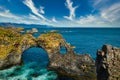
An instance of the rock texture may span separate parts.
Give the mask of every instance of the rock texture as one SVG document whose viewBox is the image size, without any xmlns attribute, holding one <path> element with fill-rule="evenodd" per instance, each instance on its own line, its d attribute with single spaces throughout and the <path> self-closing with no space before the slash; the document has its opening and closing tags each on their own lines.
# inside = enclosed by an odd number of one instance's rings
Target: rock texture
<svg viewBox="0 0 120 80">
<path fill-rule="evenodd" d="M 97 69 L 97 79 L 100 80 L 120 80 L 120 48 L 117 48 L 110 45 L 104 45 L 102 48 L 102 50 L 99 50 L 97 53 L 96 63 Z"/>
<path fill-rule="evenodd" d="M 76 80 L 96 80 L 96 74 L 94 62 L 90 56 L 86 54 L 82 55 L 78 55 L 74 53 L 68 53 L 64 55 L 62 55 L 58 53 L 56 54 L 54 54 L 51 58 L 50 63 L 48 67 L 51 71 L 52 70 L 57 71 L 57 72 L 59 75 L 59 77 L 70 77 L 75 79 Z"/>
</svg>

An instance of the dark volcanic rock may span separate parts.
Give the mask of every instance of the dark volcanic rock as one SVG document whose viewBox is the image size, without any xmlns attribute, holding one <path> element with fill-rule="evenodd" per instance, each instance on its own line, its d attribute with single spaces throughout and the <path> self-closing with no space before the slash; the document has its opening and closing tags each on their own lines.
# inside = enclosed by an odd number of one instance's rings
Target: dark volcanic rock
<svg viewBox="0 0 120 80">
<path fill-rule="evenodd" d="M 110 45 L 104 45 L 102 48 L 102 50 L 99 50 L 97 53 L 96 63 L 97 69 L 97 79 L 100 80 L 120 80 L 120 48 L 113 47 Z"/>
</svg>

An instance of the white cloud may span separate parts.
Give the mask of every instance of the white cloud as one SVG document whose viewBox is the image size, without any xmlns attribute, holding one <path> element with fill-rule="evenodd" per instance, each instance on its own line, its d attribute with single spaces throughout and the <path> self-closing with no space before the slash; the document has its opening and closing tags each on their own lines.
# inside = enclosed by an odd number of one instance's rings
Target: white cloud
<svg viewBox="0 0 120 80">
<path fill-rule="evenodd" d="M 52 19 L 53 22 L 58 22 L 54 16 Z"/>
<path fill-rule="evenodd" d="M 65 17 L 61 20 L 60 18 L 60 20 L 56 20 L 56 17 L 54 17 L 51 19 L 44 17 L 45 11 L 44 12 L 44 7 L 40 6 L 39 8 L 36 8 L 33 2 L 31 1 L 33 0 L 25 0 L 23 3 L 33 12 L 28 14 L 30 15 L 16 15 L 10 12 L 11 11 L 4 8 L 5 7 L 0 7 L 0 22 L 12 22 L 17 23 L 34 24 L 47 25 L 51 26 L 62 27 L 81 27 L 79 26 L 86 27 L 94 27 L 109 26 L 116 25 L 114 24 L 120 25 L 120 15 L 119 17 L 120 11 L 120 2 L 118 3 L 112 3 L 111 5 L 103 6 L 99 6 L 105 3 L 103 2 L 105 1 L 99 0 L 95 0 L 97 1 L 93 4 L 96 10 L 97 9 L 99 10 L 99 14 L 94 15 L 90 14 L 89 14 L 85 16 L 80 16 L 80 18 L 78 19 L 74 17 L 76 17 L 75 12 L 78 7 L 79 6 L 73 6 L 73 2 L 70 0 L 66 0 L 66 4 L 65 4 L 67 8 L 68 8 L 70 12 L 69 16 L 63 16 Z M 99 7 L 99 8 L 97 7 L 98 5 Z M 104 0 L 106 1 L 108 0 Z"/>
<path fill-rule="evenodd" d="M 19 17 L 11 13 L 9 10 L 5 9 L 2 11 L 0 11 L 0 16 L 8 18 L 17 19 L 19 19 Z"/>
<path fill-rule="evenodd" d="M 32 1 L 33 0 L 26 0 L 22 2 L 24 3 L 24 4 L 30 8 L 33 13 L 34 14 L 41 18 L 41 19 L 46 20 L 46 18 L 42 15 L 44 13 L 45 13 L 41 7 L 40 11 L 41 10 L 40 12 L 39 9 L 37 9 Z M 42 13 L 41 15 L 41 11 Z"/>
<path fill-rule="evenodd" d="M 36 16 L 31 14 L 30 15 L 29 13 L 29 18 L 35 20 L 39 20 L 41 19 Z"/>
<path fill-rule="evenodd" d="M 101 17 L 108 21 L 112 23 L 119 21 L 120 21 L 120 3 L 117 3 L 113 4 L 113 5 L 108 7 L 101 10 Z"/>
<path fill-rule="evenodd" d="M 99 16 L 90 14 L 91 15 L 88 15 L 85 17 L 86 16 L 80 17 L 80 19 L 76 21 L 79 25 L 86 26 L 91 26 L 92 27 L 97 26 L 95 27 L 100 26 L 106 26 L 106 24 L 104 20 Z M 109 25 L 108 23 L 107 25 Z"/>
<path fill-rule="evenodd" d="M 73 20 L 74 19 L 76 15 L 75 14 L 75 10 L 79 7 L 77 6 L 73 7 L 73 2 L 70 1 L 72 0 L 66 0 L 66 3 L 65 4 L 67 8 L 68 8 L 70 12 L 69 16 L 65 16 L 63 17 L 69 20 Z"/>
<path fill-rule="evenodd" d="M 47 25 L 54 25 L 57 21 L 55 17 L 52 18 L 52 20 L 47 20 L 49 19 L 45 20 L 40 18 L 36 15 L 32 14 L 26 15 L 16 15 L 11 13 L 10 10 L 6 9 L 5 8 L 0 6 L 0 22 L 5 22 L 18 23 L 30 24 L 34 24 Z"/>
<path fill-rule="evenodd" d="M 80 24 L 89 24 L 93 23 L 96 19 L 93 15 L 89 15 L 85 17 L 80 17 L 80 20 L 76 22 L 78 22 Z"/>
<path fill-rule="evenodd" d="M 40 6 L 39 12 L 42 14 L 45 14 L 44 7 Z"/>
<path fill-rule="evenodd" d="M 102 2 L 104 0 L 95 0 L 94 5 L 95 6 Z"/>
</svg>

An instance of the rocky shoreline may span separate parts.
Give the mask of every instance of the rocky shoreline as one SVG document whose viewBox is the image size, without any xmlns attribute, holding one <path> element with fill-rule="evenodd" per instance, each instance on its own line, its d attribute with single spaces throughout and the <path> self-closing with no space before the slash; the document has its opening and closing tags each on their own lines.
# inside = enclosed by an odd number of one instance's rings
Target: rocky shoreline
<svg viewBox="0 0 120 80">
<path fill-rule="evenodd" d="M 97 55 L 96 62 L 93 60 L 89 54 L 83 54 L 79 55 L 75 53 L 72 46 L 66 42 L 62 35 L 56 32 L 50 32 L 42 34 L 37 38 L 35 38 L 31 35 L 33 34 L 23 34 L 23 35 L 19 33 L 19 32 L 24 29 L 20 28 L 0 28 L 0 68 L 1 70 L 4 69 L 8 68 L 12 66 L 19 65 L 22 63 L 22 53 L 26 50 L 32 47 L 36 47 L 44 49 L 48 54 L 49 58 L 49 60 L 48 69 L 51 70 L 56 71 L 59 77 L 68 77 L 72 78 L 76 80 L 119 80 L 120 78 L 120 66 L 119 68 L 120 62 L 120 49 L 115 47 L 113 47 L 110 45 L 103 45 L 102 50 L 97 51 Z M 63 46 L 66 50 L 65 54 L 61 54 L 60 50 Z M 32 31 L 37 32 L 36 28 Z"/>
</svg>

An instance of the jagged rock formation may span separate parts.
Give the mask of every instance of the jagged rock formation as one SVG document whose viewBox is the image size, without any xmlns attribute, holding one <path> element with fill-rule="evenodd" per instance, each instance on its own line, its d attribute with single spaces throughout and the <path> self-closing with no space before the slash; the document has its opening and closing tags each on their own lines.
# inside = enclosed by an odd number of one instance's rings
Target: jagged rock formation
<svg viewBox="0 0 120 80">
<path fill-rule="evenodd" d="M 117 48 L 110 45 L 104 45 L 102 48 L 102 50 L 99 50 L 97 53 L 96 65 L 97 67 L 97 79 L 100 80 L 120 80 L 120 48 Z"/>
<path fill-rule="evenodd" d="M 40 35 L 36 40 L 31 34 L 26 34 L 22 35 L 14 30 L 14 31 L 11 29 L 0 28 L 0 69 L 4 69 L 11 66 L 18 65 L 22 62 L 21 57 L 23 56 L 21 56 L 24 51 L 31 47 L 38 47 L 44 49 L 48 54 L 50 62 L 48 65 L 48 67 L 50 70 L 54 70 L 61 76 L 71 77 L 77 80 L 96 80 L 95 75 L 96 77 L 95 71 L 95 67 L 94 62 L 91 57 L 87 54 L 81 55 L 76 54 L 73 50 L 71 45 L 67 43 L 61 35 L 55 32 L 49 32 L 45 34 Z M 66 54 L 60 54 L 60 51 L 61 47 L 65 47 L 66 51 Z"/>
<path fill-rule="evenodd" d="M 50 70 L 54 70 L 57 71 L 58 75 L 59 73 L 59 77 L 71 77 L 75 79 L 76 80 L 96 80 L 96 78 L 95 67 L 94 62 L 90 56 L 86 54 L 82 55 L 77 55 L 74 53 L 68 53 L 64 55 L 62 55 L 58 53 L 56 54 L 55 54 L 52 56 L 50 61 L 51 61 L 48 67 L 49 67 Z"/>
</svg>

